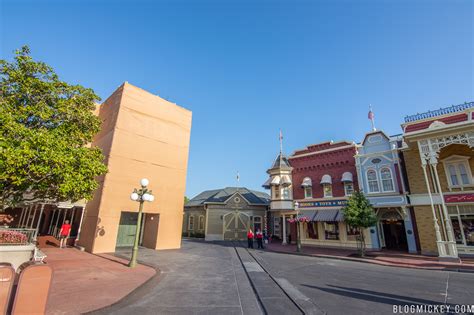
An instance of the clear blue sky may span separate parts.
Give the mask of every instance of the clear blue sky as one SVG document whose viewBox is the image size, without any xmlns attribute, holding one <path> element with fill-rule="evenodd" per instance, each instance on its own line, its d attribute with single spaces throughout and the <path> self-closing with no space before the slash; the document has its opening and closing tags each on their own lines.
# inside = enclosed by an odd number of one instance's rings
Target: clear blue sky
<svg viewBox="0 0 474 315">
<path fill-rule="evenodd" d="M 284 134 L 284 148 L 287 153 L 317 142 L 344 139 L 359 142 L 370 128 L 367 114 L 369 102 L 373 105 L 377 127 L 391 134 L 401 133 L 400 125 L 405 115 L 474 100 L 473 83 L 473 2 L 456 0 L 442 1 L 257 1 L 76 1 L 41 1 L 1 0 L 1 57 L 10 59 L 13 50 L 25 44 L 29 45 L 35 58 L 51 64 L 64 80 L 93 88 L 104 100 L 125 80 L 193 111 L 193 122 L 186 194 L 191 197 L 203 190 L 236 185 L 236 171 L 240 171 L 240 185 L 259 190 L 266 179 L 266 171 L 279 150 L 278 135 L 280 127 Z"/>
</svg>

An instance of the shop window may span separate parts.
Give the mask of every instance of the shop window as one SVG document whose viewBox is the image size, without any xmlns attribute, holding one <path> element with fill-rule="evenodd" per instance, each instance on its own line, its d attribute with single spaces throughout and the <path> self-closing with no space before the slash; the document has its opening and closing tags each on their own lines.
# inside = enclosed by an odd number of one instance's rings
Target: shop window
<svg viewBox="0 0 474 315">
<path fill-rule="evenodd" d="M 465 206 L 452 206 L 448 207 L 448 212 L 450 215 L 451 220 L 456 243 L 461 245 L 468 246 L 474 246 L 474 206 L 467 205 Z"/>
<path fill-rule="evenodd" d="M 456 156 L 449 158 L 444 162 L 444 166 L 446 171 L 446 175 L 448 180 L 449 187 L 459 187 L 468 186 L 472 184 L 472 176 L 468 161 L 468 157 Z"/>
<path fill-rule="evenodd" d="M 327 198 L 325 197 L 330 197 L 334 196 L 332 194 L 332 185 L 330 184 L 323 184 L 324 197 Z"/>
<path fill-rule="evenodd" d="M 307 225 L 307 238 L 312 239 L 318 239 L 318 227 L 317 222 L 308 222 Z"/>
<path fill-rule="evenodd" d="M 312 187 L 304 187 L 304 191 L 305 199 L 313 198 L 312 197 Z"/>
<path fill-rule="evenodd" d="M 194 230 L 194 216 L 190 215 L 192 216 L 189 216 L 188 221 L 188 230 Z"/>
<path fill-rule="evenodd" d="M 344 186 L 345 196 L 351 196 L 353 193 L 354 192 L 354 188 L 353 183 L 351 183 L 347 182 L 349 183 L 344 183 Z"/>
<path fill-rule="evenodd" d="M 372 169 L 371 169 L 367 171 L 367 176 L 368 188 L 370 193 L 379 192 L 379 187 L 377 175 L 376 171 Z"/>
<path fill-rule="evenodd" d="M 356 241 L 358 236 L 360 235 L 360 232 L 358 228 L 348 225 L 346 226 L 347 232 L 347 239 L 350 240 Z"/>
<path fill-rule="evenodd" d="M 390 169 L 388 168 L 383 168 L 380 172 L 381 176 L 382 188 L 384 192 L 394 191 L 394 188 L 392 174 Z"/>
<path fill-rule="evenodd" d="M 200 230 L 204 230 L 204 216 L 199 216 L 198 229 Z"/>
<path fill-rule="evenodd" d="M 254 226 L 254 230 L 255 232 L 259 230 L 262 231 L 262 218 L 260 216 L 256 216 L 253 218 Z"/>
<path fill-rule="evenodd" d="M 339 240 L 339 227 L 337 222 L 324 222 L 325 238 L 327 240 Z"/>
</svg>

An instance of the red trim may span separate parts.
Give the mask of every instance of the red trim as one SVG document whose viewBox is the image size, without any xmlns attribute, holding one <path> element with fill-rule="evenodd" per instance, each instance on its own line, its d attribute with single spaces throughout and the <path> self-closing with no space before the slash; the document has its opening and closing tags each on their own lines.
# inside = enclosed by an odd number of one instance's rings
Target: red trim
<svg viewBox="0 0 474 315">
<path fill-rule="evenodd" d="M 465 113 L 455 115 L 438 119 L 434 119 L 427 121 L 426 121 L 411 125 L 407 125 L 405 129 L 405 133 L 410 132 L 426 129 L 435 121 L 440 121 L 446 124 L 451 124 L 464 121 L 467 121 L 468 117 Z"/>
<path fill-rule="evenodd" d="M 445 202 L 448 203 L 461 203 L 474 202 L 474 193 L 468 193 L 466 194 L 462 194 L 448 195 L 444 195 Z"/>
</svg>

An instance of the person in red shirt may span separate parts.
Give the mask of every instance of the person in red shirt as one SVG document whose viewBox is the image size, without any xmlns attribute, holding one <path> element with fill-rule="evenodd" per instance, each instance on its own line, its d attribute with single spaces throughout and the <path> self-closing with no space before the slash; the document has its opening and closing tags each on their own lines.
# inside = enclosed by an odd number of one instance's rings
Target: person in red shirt
<svg viewBox="0 0 474 315">
<path fill-rule="evenodd" d="M 256 236 L 258 247 L 258 249 L 262 249 L 264 248 L 263 245 L 263 234 L 260 229 L 258 231 L 257 229 Z"/>
<path fill-rule="evenodd" d="M 248 248 L 253 248 L 253 242 L 254 234 L 250 228 L 247 234 L 248 244 Z"/>
<path fill-rule="evenodd" d="M 60 248 L 62 248 L 66 247 L 68 238 L 71 230 L 71 225 L 69 224 L 69 220 L 66 220 L 62 226 L 60 230 Z"/>
</svg>

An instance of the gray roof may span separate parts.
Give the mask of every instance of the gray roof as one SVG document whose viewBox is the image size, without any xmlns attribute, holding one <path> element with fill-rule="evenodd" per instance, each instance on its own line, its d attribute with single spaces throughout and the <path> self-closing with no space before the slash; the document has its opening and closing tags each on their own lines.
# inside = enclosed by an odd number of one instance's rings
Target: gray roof
<svg viewBox="0 0 474 315">
<path fill-rule="evenodd" d="M 248 189 L 244 187 L 227 187 L 222 189 L 211 190 L 205 191 L 199 194 L 190 200 L 185 204 L 185 207 L 198 206 L 203 205 L 207 203 L 223 203 L 230 197 L 237 192 L 245 198 L 249 203 L 254 204 L 268 205 L 270 201 L 270 197 L 267 193 L 255 191 Z"/>
<path fill-rule="evenodd" d="M 271 169 L 280 168 L 287 168 L 291 167 L 289 162 L 286 156 L 282 153 L 280 153 L 275 160 L 271 168 Z"/>
</svg>

